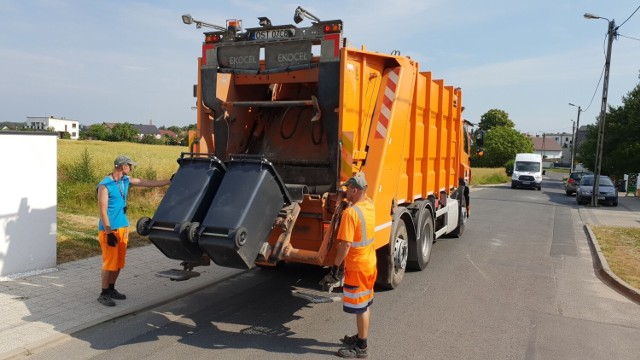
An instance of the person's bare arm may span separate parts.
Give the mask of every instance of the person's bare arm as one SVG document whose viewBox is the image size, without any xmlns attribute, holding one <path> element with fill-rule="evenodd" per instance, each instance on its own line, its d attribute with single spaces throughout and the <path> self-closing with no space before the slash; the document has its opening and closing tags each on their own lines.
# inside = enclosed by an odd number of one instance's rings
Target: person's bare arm
<svg viewBox="0 0 640 360">
<path fill-rule="evenodd" d="M 111 229 L 107 211 L 108 207 L 108 191 L 105 185 L 100 185 L 98 188 L 98 197 L 99 215 L 106 233 L 111 233 Z"/>
<path fill-rule="evenodd" d="M 130 178 L 129 181 L 131 185 L 141 187 L 159 187 L 169 185 L 171 181 L 169 179 L 163 180 L 151 180 L 136 178 Z"/>
<path fill-rule="evenodd" d="M 346 257 L 347 254 L 351 246 L 351 242 L 347 241 L 338 240 L 337 243 L 336 251 L 336 255 L 334 261 L 334 265 L 339 266 L 340 266 Z"/>
</svg>

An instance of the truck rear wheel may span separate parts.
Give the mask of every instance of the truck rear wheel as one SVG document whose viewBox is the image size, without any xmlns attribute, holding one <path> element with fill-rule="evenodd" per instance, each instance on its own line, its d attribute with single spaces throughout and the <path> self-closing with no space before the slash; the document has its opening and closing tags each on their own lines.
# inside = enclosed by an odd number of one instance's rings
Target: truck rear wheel
<svg viewBox="0 0 640 360">
<path fill-rule="evenodd" d="M 409 239 L 406 224 L 403 219 L 398 218 L 398 223 L 393 232 L 388 245 L 381 248 L 377 251 L 378 271 L 379 274 L 377 283 L 384 287 L 390 289 L 396 288 L 402 281 L 407 265 Z"/>
<path fill-rule="evenodd" d="M 413 270 L 423 271 L 427 265 L 431 255 L 434 237 L 433 226 L 433 218 L 429 209 L 425 207 L 420 210 L 418 225 L 418 234 L 414 243 L 410 244 L 409 251 L 409 258 L 414 260 L 408 260 L 408 267 Z"/>
</svg>

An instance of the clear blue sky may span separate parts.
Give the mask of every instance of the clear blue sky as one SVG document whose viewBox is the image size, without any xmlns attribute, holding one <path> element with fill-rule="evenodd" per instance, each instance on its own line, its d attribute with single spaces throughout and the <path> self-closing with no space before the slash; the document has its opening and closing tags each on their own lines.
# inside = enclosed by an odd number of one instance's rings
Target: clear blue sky
<svg viewBox="0 0 640 360">
<path fill-rule="evenodd" d="M 607 25 L 606 20 L 585 20 L 582 15 L 587 11 L 623 23 L 640 4 L 639 0 L 549 0 L 527 1 L 499 0 L 473 1 L 422 0 L 314 1 L 197 1 L 141 0 L 137 1 L 55 0 L 1 0 L 0 5 L 0 121 L 26 121 L 27 116 L 57 116 L 77 120 L 86 125 L 104 122 L 153 123 L 157 125 L 185 125 L 196 121 L 191 87 L 196 81 L 196 59 L 201 53 L 202 30 L 182 24 L 181 15 L 188 12 L 196 19 L 222 25 L 230 18 L 242 18 L 245 27 L 257 26 L 257 16 L 268 16 L 274 24 L 290 24 L 295 9 L 299 4 L 323 20 L 340 19 L 344 20 L 344 33 L 354 47 L 364 45 L 370 50 L 388 53 L 395 49 L 419 61 L 422 70 L 429 70 L 448 84 L 462 87 L 466 119 L 476 123 L 488 109 L 497 108 L 507 111 L 519 131 L 532 133 L 571 131 L 571 120 L 576 118 L 577 109 L 569 106 L 568 101 L 582 106 L 581 125 L 593 124 L 600 110 L 601 86 L 596 90 L 604 66 Z M 640 15 L 640 10 L 619 29 L 620 36 L 613 45 L 608 104 L 621 105 L 621 98 L 637 85 L 640 66 Z"/>
</svg>

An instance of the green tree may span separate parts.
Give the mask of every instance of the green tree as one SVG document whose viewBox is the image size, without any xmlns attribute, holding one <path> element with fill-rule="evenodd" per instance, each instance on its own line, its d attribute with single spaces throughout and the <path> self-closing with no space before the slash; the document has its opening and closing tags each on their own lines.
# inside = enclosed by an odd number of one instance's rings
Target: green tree
<svg viewBox="0 0 640 360">
<path fill-rule="evenodd" d="M 484 144 L 484 156 L 480 157 L 472 155 L 470 164 L 474 167 L 489 167 L 493 168 L 505 166 L 508 161 L 513 159 L 517 153 L 530 153 L 534 152 L 534 148 L 533 143 L 528 136 L 519 132 L 513 128 L 505 126 L 498 126 L 486 132 Z M 472 153 L 475 154 L 475 147 Z"/>
<path fill-rule="evenodd" d="M 622 105 L 617 107 L 610 106 L 606 115 L 602 156 L 601 171 L 602 175 L 612 175 L 620 179 L 624 174 L 640 172 L 640 127 L 640 83 L 622 99 Z M 598 133 L 599 120 L 596 125 L 588 126 L 585 140 L 580 144 L 577 158 L 589 169 L 595 169 L 596 146 Z"/>
<path fill-rule="evenodd" d="M 111 130 L 111 135 L 109 139 L 111 141 L 127 141 L 132 142 L 136 141 L 139 133 L 137 129 L 132 125 L 128 123 L 124 123 L 122 124 L 116 124 Z"/>
<path fill-rule="evenodd" d="M 167 130 L 172 131 L 178 135 L 182 132 L 182 128 L 181 128 L 177 126 L 169 126 L 167 129 Z"/>
<path fill-rule="evenodd" d="M 140 143 L 149 144 L 163 144 L 163 142 L 161 139 L 157 139 L 154 135 L 149 134 L 145 134 L 140 140 Z"/>
<path fill-rule="evenodd" d="M 81 132 L 80 137 L 84 139 L 107 140 L 110 134 L 110 131 L 106 125 L 102 124 L 93 124 L 88 127 L 86 131 Z"/>
<path fill-rule="evenodd" d="M 513 121 L 509 119 L 508 113 L 502 110 L 498 109 L 491 109 L 481 116 L 481 119 L 478 125 L 481 130 L 487 131 L 497 127 L 505 127 L 514 128 L 515 125 Z"/>
</svg>

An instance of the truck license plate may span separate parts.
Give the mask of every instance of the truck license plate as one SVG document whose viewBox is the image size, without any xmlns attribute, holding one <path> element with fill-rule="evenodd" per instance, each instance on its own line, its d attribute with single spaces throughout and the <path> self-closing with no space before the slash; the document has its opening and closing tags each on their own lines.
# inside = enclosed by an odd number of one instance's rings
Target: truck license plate
<svg viewBox="0 0 640 360">
<path fill-rule="evenodd" d="M 284 29 L 261 30 L 255 31 L 255 40 L 264 40 L 277 39 L 293 37 L 295 34 L 295 29 L 291 28 Z"/>
</svg>

